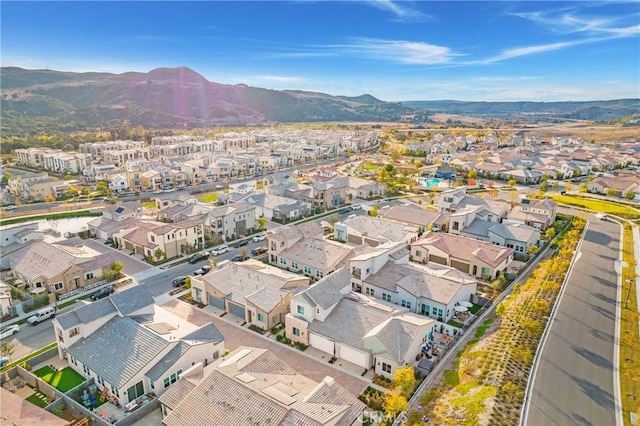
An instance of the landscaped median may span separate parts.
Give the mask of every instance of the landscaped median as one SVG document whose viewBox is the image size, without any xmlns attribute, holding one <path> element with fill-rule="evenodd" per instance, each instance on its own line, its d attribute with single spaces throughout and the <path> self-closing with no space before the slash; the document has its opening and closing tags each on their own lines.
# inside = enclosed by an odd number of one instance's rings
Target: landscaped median
<svg viewBox="0 0 640 426">
<path fill-rule="evenodd" d="M 28 361 L 43 353 L 48 351 L 58 346 L 55 342 L 42 348 L 24 357 L 4 365 L 0 370 L 0 372 L 6 371 L 18 365 L 25 367 L 29 366 L 28 365 Z M 24 368 L 27 369 L 29 368 Z"/>
<path fill-rule="evenodd" d="M 547 259 L 542 261 L 523 285 L 516 284 L 511 295 L 496 307 L 496 315 L 486 320 L 478 328 L 474 337 L 458 355 L 452 369 L 445 372 L 440 388 L 427 392 L 422 398 L 418 410 L 411 412 L 408 424 L 423 424 L 425 418 L 434 424 L 459 425 L 491 424 L 502 425 L 517 424 L 534 355 L 581 236 L 586 221 L 575 218 L 570 228 L 553 247 L 558 247 L 557 252 Z"/>
<path fill-rule="evenodd" d="M 640 210 L 625 205 L 607 201 L 588 198 L 582 198 L 578 196 L 557 195 L 555 194 L 550 197 L 559 204 L 573 206 L 597 212 L 614 215 L 623 218 L 632 220 L 636 219 L 640 219 Z"/>
<path fill-rule="evenodd" d="M 52 213 L 37 215 L 25 216 L 12 218 L 10 219 L 0 220 L 0 226 L 10 225 L 20 223 L 40 220 L 49 219 L 63 219 L 68 218 L 83 217 L 102 216 L 102 212 L 95 209 L 88 209 L 86 210 L 77 210 L 65 212 L 57 213 Z"/>
<path fill-rule="evenodd" d="M 623 260 L 626 264 L 622 271 L 622 276 L 620 328 L 620 371 L 621 399 L 623 415 L 623 425 L 628 426 L 632 425 L 630 413 L 633 412 L 640 416 L 640 339 L 638 327 L 638 301 L 636 297 L 636 289 L 638 277 L 635 272 L 637 254 L 634 255 L 634 241 L 631 226 L 626 222 L 623 233 Z"/>
</svg>

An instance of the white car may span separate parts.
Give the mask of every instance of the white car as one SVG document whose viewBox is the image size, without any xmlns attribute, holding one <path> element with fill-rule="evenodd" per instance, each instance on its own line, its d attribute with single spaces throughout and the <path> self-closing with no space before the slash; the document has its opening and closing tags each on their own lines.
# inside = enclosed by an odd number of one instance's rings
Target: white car
<svg viewBox="0 0 640 426">
<path fill-rule="evenodd" d="M 253 241 L 256 242 L 264 241 L 266 239 L 266 235 L 265 233 L 261 233 L 259 234 L 258 234 L 253 237 Z"/>
<path fill-rule="evenodd" d="M 359 204 L 355 204 L 351 206 L 351 210 L 358 210 L 362 209 L 362 206 Z"/>
<path fill-rule="evenodd" d="M 223 254 L 229 251 L 229 247 L 226 245 L 222 245 L 211 250 L 211 255 L 216 256 Z"/>
<path fill-rule="evenodd" d="M 598 213 L 594 216 L 597 218 L 601 220 L 605 220 L 607 217 L 607 215 L 606 214 Z"/>
<path fill-rule="evenodd" d="M 20 329 L 19 325 L 15 324 L 14 325 L 10 325 L 5 327 L 0 330 L 0 339 L 4 339 L 13 335 L 17 333 Z"/>
</svg>

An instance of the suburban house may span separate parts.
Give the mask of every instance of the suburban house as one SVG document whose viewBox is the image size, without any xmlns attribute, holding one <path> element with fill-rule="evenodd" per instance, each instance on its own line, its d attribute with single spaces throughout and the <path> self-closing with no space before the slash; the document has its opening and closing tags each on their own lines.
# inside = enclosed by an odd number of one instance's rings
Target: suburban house
<svg viewBox="0 0 640 426">
<path fill-rule="evenodd" d="M 539 245 L 541 233 L 538 229 L 518 223 L 495 223 L 476 219 L 459 231 L 459 235 L 484 241 L 501 246 L 506 247 L 513 248 L 516 254 L 526 255 L 530 247 Z"/>
<path fill-rule="evenodd" d="M 380 183 L 374 180 L 369 180 L 350 176 L 341 178 L 343 179 L 347 179 L 347 193 L 351 198 L 366 199 L 370 199 L 384 196 L 386 192 L 387 186 L 386 184 Z"/>
<path fill-rule="evenodd" d="M 85 246 L 79 236 L 74 238 L 51 244 L 44 241 L 38 241 L 28 245 L 12 254 L 9 258 L 9 264 L 14 277 L 26 286 L 27 290 L 33 293 L 41 293 L 45 291 L 56 292 L 62 294 L 75 289 L 84 287 L 102 279 L 102 269 L 110 267 L 115 261 L 114 257 L 109 253 L 102 254 Z"/>
<path fill-rule="evenodd" d="M 205 222 L 204 227 L 206 235 L 218 234 L 225 240 L 233 239 L 250 234 L 259 228 L 255 206 L 246 202 L 238 202 L 209 209 Z"/>
<path fill-rule="evenodd" d="M 416 364 L 416 358 L 429 335 L 435 328 L 435 321 L 424 316 L 409 313 L 407 308 L 394 307 L 360 295 L 349 294 L 351 273 L 344 268 L 319 281 L 309 288 L 293 297 L 291 301 L 291 310 L 286 319 L 286 335 L 294 341 L 311 346 L 329 355 L 354 364 L 367 370 L 373 366 L 376 373 L 391 378 L 396 369 L 403 366 Z"/>
<path fill-rule="evenodd" d="M 13 301 L 11 293 L 12 287 L 4 282 L 0 281 L 0 316 L 10 315 L 10 309 L 13 304 Z"/>
<path fill-rule="evenodd" d="M 442 322 L 448 322 L 455 313 L 453 308 L 462 301 L 470 301 L 476 291 L 477 279 L 454 268 L 433 263 L 426 265 L 420 265 L 409 261 L 409 251 L 401 243 L 377 248 L 361 254 L 350 259 L 353 286 L 356 291 L 386 302 L 392 305 L 398 305 L 418 314 L 430 317 Z"/>
<path fill-rule="evenodd" d="M 588 183 L 588 188 L 589 192 L 601 194 L 613 193 L 614 195 L 621 196 L 625 196 L 630 192 L 635 194 L 635 196 L 640 195 L 640 177 L 630 176 L 619 176 L 615 177 L 599 177 Z"/>
<path fill-rule="evenodd" d="M 177 205 L 183 205 L 194 204 L 198 202 L 197 197 L 193 196 L 189 193 L 185 191 L 179 191 L 175 192 L 158 194 L 155 198 L 156 209 L 160 210 L 165 208 L 170 207 Z"/>
<path fill-rule="evenodd" d="M 427 210 L 425 207 L 414 203 L 409 203 L 401 205 L 386 207 L 379 209 L 378 213 L 378 217 L 390 221 L 401 223 L 412 226 L 418 227 L 419 235 L 428 230 L 438 231 L 446 227 L 447 223 L 447 217 L 439 213 Z"/>
<path fill-rule="evenodd" d="M 153 296 L 145 285 L 137 285 L 98 301 L 84 304 L 69 312 L 63 313 L 52 319 L 59 357 L 67 360 L 68 365 L 85 378 L 94 378 L 98 389 L 124 406 L 141 396 L 150 393 L 160 395 L 178 380 L 183 371 L 198 363 L 208 364 L 224 354 L 224 338 L 212 322 L 199 327 L 154 304 Z"/>
<path fill-rule="evenodd" d="M 157 250 L 161 251 L 167 260 L 192 251 L 188 248 L 204 248 L 204 221 L 200 218 L 174 223 L 165 223 L 137 220 L 126 224 L 126 228 L 122 228 L 112 236 L 114 243 L 117 247 L 124 248 L 140 255 L 154 258 Z"/>
<path fill-rule="evenodd" d="M 289 302 L 294 293 L 309 285 L 309 278 L 287 272 L 256 260 L 251 259 L 240 263 L 224 263 L 205 275 L 191 277 L 191 292 L 194 300 L 206 305 L 210 305 L 241 318 L 249 324 L 253 324 L 265 330 L 284 321 L 284 317 L 289 311 Z"/>
<path fill-rule="evenodd" d="M 162 424 L 166 426 L 201 425 L 260 425 L 283 426 L 299 425 L 320 426 L 349 426 L 360 422 L 366 405 L 328 375 L 319 383 L 299 373 L 269 350 L 242 346 L 207 367 L 197 364 L 182 373 L 177 383 L 159 397 L 163 416 Z"/>
<path fill-rule="evenodd" d="M 4 270 L 6 269 L 10 269 L 9 259 L 11 254 L 23 248 L 27 245 L 33 242 L 44 240 L 45 232 L 38 230 L 38 223 L 30 223 L 16 226 L 2 230 L 0 241 L 0 248 L 2 255 L 0 258 L 0 268 Z"/>
<path fill-rule="evenodd" d="M 504 273 L 513 260 L 514 252 L 513 248 L 502 247 L 486 242 L 453 234 L 429 232 L 419 240 L 411 244 L 411 260 L 422 263 L 436 263 L 456 268 L 461 271 L 481 279 L 490 280 L 496 278 L 500 273 Z"/>
<path fill-rule="evenodd" d="M 416 240 L 419 234 L 419 229 L 416 227 L 369 216 L 362 216 L 352 215 L 347 218 L 334 224 L 334 240 L 339 242 L 359 245 L 364 244 L 375 246 L 389 242 L 401 242 L 410 243 Z"/>
<path fill-rule="evenodd" d="M 516 206 L 508 215 L 508 221 L 511 222 L 520 223 L 544 231 L 555 222 L 557 213 L 557 203 L 551 199 L 536 200 L 526 199 L 522 199 L 520 205 Z"/>
<path fill-rule="evenodd" d="M 130 191 L 129 190 L 129 185 L 126 176 L 122 175 L 117 175 L 110 179 L 108 183 L 108 187 L 114 194 L 118 194 Z"/>
<path fill-rule="evenodd" d="M 538 184 L 542 180 L 544 176 L 543 172 L 537 170 L 521 169 L 516 169 L 502 173 L 509 179 L 513 179 L 517 182 L 523 184 Z"/>
<path fill-rule="evenodd" d="M 256 207 L 256 217 L 264 217 L 269 220 L 275 219 L 282 222 L 295 220 L 307 216 L 309 209 L 308 204 L 302 201 L 284 197 L 268 193 L 262 193 L 253 193 L 245 199 L 246 202 Z"/>
<path fill-rule="evenodd" d="M 487 221 L 500 222 L 506 218 L 510 208 L 508 203 L 493 200 L 489 198 L 480 198 L 473 196 L 466 195 L 466 188 L 459 188 L 448 190 L 441 193 L 440 199 L 438 203 L 438 212 L 456 212 L 463 209 L 482 207 L 485 212 L 482 217 Z"/>
</svg>

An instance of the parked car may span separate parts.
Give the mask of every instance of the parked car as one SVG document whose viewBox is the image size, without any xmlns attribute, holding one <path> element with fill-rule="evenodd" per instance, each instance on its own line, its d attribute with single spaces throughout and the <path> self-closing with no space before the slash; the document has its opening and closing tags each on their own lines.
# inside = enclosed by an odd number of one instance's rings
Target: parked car
<svg viewBox="0 0 640 426">
<path fill-rule="evenodd" d="M 35 314 L 27 319 L 27 322 L 32 325 L 36 325 L 40 322 L 55 317 L 56 310 L 52 307 L 47 307 L 36 311 Z"/>
<path fill-rule="evenodd" d="M 355 204 L 351 206 L 351 210 L 358 210 L 362 209 L 362 206 L 359 204 Z"/>
<path fill-rule="evenodd" d="M 267 247 L 257 247 L 251 250 L 251 254 L 255 256 L 263 254 L 268 252 L 268 251 Z"/>
<path fill-rule="evenodd" d="M 19 325 L 18 324 L 14 324 L 2 328 L 0 331 L 0 339 L 4 339 L 11 336 L 17 334 L 20 329 Z"/>
<path fill-rule="evenodd" d="M 267 237 L 265 233 L 261 233 L 259 234 L 258 234 L 253 237 L 253 241 L 256 242 L 264 241 L 266 238 Z"/>
<path fill-rule="evenodd" d="M 594 216 L 597 218 L 601 220 L 606 220 L 607 216 L 606 214 L 598 213 Z"/>
<path fill-rule="evenodd" d="M 201 260 L 208 258 L 210 255 L 210 253 L 206 251 L 205 252 L 195 253 L 190 257 L 189 262 L 189 263 L 193 264 Z"/>
<path fill-rule="evenodd" d="M 195 271 L 194 270 L 194 275 L 203 275 L 210 271 L 211 270 L 211 266 L 209 265 L 203 265 L 201 268 Z"/>
<path fill-rule="evenodd" d="M 237 248 L 248 245 L 248 241 L 246 240 L 240 240 L 242 241 L 238 241 L 234 246 L 236 248 Z"/>
<path fill-rule="evenodd" d="M 234 255 L 231 260 L 235 262 L 241 262 L 248 259 L 246 258 L 248 257 L 243 256 L 239 254 L 238 255 Z"/>
<path fill-rule="evenodd" d="M 14 205 L 9 205 L 5 207 L 4 208 L 5 211 L 15 210 L 17 207 Z"/>
<path fill-rule="evenodd" d="M 3 356 L 1 357 L 0 358 L 0 367 L 2 367 L 9 362 L 10 358 L 7 356 Z"/>
<path fill-rule="evenodd" d="M 339 213 L 341 214 L 345 214 L 349 213 L 351 209 L 349 207 L 345 207 L 345 208 L 340 209 Z"/>
<path fill-rule="evenodd" d="M 185 276 L 178 276 L 172 280 L 172 286 L 175 287 L 179 287 L 185 285 L 187 277 Z"/>
<path fill-rule="evenodd" d="M 223 254 L 229 251 L 229 247 L 226 245 L 221 245 L 211 250 L 211 254 L 215 256 L 217 256 L 221 254 Z"/>
<path fill-rule="evenodd" d="M 103 298 L 108 296 L 113 293 L 114 293 L 114 291 L 113 287 L 109 286 L 100 289 L 93 293 L 90 297 L 91 300 L 95 301 Z"/>
</svg>

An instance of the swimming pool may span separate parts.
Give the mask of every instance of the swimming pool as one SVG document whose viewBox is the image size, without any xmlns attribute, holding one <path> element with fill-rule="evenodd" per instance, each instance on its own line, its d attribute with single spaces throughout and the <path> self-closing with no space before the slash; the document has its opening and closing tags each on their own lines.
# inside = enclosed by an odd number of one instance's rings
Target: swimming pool
<svg viewBox="0 0 640 426">
<path fill-rule="evenodd" d="M 433 178 L 435 179 L 429 179 L 425 181 L 425 184 L 427 188 L 437 187 L 439 185 L 440 181 L 441 180 L 437 179 Z"/>
</svg>

